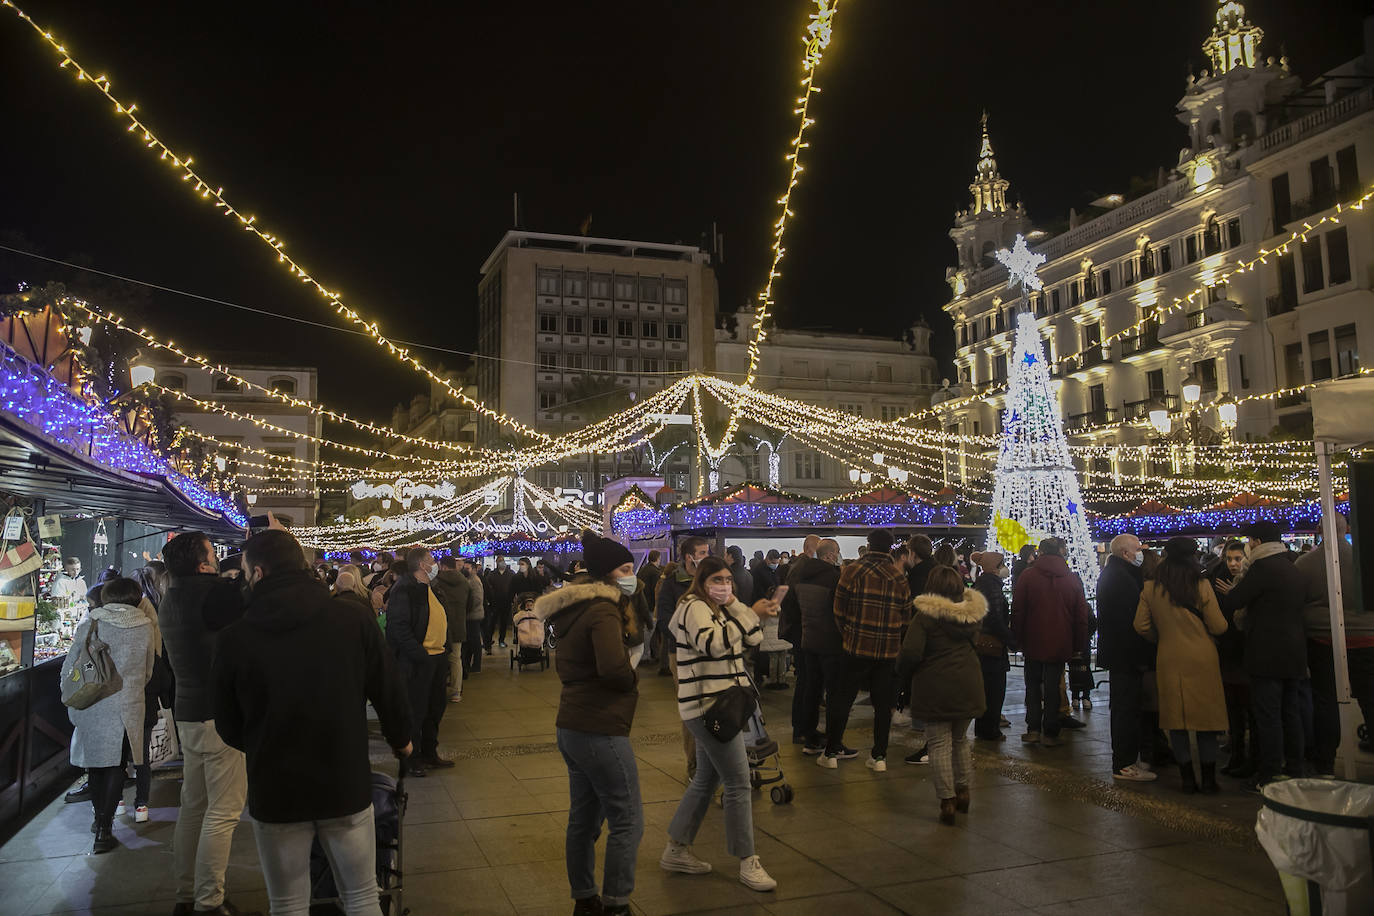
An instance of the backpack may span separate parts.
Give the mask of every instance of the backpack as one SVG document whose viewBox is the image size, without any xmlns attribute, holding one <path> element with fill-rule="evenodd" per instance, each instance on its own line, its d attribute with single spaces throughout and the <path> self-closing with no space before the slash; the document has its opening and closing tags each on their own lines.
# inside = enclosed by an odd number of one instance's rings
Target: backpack
<svg viewBox="0 0 1374 916">
<path fill-rule="evenodd" d="M 86 709 L 103 699 L 119 692 L 122 688 L 122 679 L 117 670 L 106 643 L 98 638 L 98 621 L 92 620 L 91 626 L 86 635 L 84 643 L 73 647 L 75 651 L 70 674 L 62 680 L 61 699 L 64 705 L 76 709 Z"/>
</svg>

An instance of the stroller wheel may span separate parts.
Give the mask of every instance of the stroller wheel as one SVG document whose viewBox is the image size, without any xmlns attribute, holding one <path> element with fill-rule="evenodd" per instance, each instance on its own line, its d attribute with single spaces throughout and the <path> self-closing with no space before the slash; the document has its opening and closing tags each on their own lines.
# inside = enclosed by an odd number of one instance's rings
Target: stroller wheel
<svg viewBox="0 0 1374 916">
<path fill-rule="evenodd" d="M 778 805 L 789 804 L 793 799 L 793 791 L 790 785 L 783 783 L 772 788 L 770 792 L 770 798 L 773 803 Z"/>
</svg>

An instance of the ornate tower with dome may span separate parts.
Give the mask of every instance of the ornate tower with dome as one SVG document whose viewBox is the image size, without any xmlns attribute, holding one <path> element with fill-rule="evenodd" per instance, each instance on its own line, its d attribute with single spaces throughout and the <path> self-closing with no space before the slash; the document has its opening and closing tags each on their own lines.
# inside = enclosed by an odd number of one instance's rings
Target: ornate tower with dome
<svg viewBox="0 0 1374 916">
<path fill-rule="evenodd" d="M 957 267 L 948 270 L 947 279 L 957 297 L 962 293 L 971 275 L 994 264 L 993 252 L 1010 245 L 1017 234 L 1029 231 L 1029 220 L 1020 204 L 1010 208 L 1006 202 L 1009 182 L 1000 175 L 988 131 L 988 115 L 983 112 L 981 144 L 974 179 L 970 186 L 971 202 L 970 209 L 956 213 L 954 225 L 949 234 L 958 252 Z"/>
</svg>

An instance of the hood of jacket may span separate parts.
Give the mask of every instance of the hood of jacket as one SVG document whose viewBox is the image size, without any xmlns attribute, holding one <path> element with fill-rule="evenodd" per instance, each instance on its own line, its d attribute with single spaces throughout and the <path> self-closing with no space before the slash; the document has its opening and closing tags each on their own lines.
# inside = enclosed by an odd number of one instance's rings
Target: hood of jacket
<svg viewBox="0 0 1374 916">
<path fill-rule="evenodd" d="M 961 625 L 976 625 L 981 623 L 988 610 L 987 601 L 979 591 L 965 588 L 963 599 L 957 603 L 943 596 L 928 593 L 916 597 L 913 601 L 913 605 L 918 613 L 924 616 Z"/>
<path fill-rule="evenodd" d="M 307 624 L 321 614 L 332 598 L 327 587 L 307 570 L 272 573 L 253 586 L 250 598 L 242 622 L 260 629 L 273 632 L 285 632 Z"/>
<path fill-rule="evenodd" d="M 1047 554 L 1039 556 L 1031 565 L 1030 569 L 1035 570 L 1050 578 L 1066 577 L 1071 575 L 1066 559 L 1057 555 Z"/>
<path fill-rule="evenodd" d="M 841 567 L 813 557 L 804 557 L 793 569 L 788 579 L 788 584 L 794 587 L 798 585 L 821 583 L 832 587 L 837 580 Z"/>
<path fill-rule="evenodd" d="M 434 581 L 440 583 L 449 585 L 470 584 L 468 579 L 458 570 L 440 568 L 438 571 Z"/>
<path fill-rule="evenodd" d="M 533 613 L 548 624 L 559 617 L 559 632 L 566 633 L 575 621 L 596 600 L 604 600 L 616 606 L 620 614 L 627 639 L 639 635 L 640 627 L 634 611 L 633 602 L 617 587 L 601 581 L 580 578 L 536 599 L 532 608 Z"/>
<path fill-rule="evenodd" d="M 113 603 L 91 609 L 87 614 L 92 620 L 106 623 L 119 628 L 131 628 L 148 625 L 152 623 L 146 613 L 138 607 L 122 604 Z"/>
</svg>

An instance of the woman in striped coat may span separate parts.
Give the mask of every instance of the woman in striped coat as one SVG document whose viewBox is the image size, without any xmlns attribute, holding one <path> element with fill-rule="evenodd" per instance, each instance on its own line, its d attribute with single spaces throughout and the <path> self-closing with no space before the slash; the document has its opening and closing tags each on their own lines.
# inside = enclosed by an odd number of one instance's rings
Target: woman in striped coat
<svg viewBox="0 0 1374 916">
<path fill-rule="evenodd" d="M 763 641 L 760 619 L 777 615 L 778 601 L 763 599 L 750 608 L 735 597 L 731 569 L 718 557 L 707 557 L 699 563 L 694 581 L 678 603 L 668 628 L 676 644 L 679 713 L 695 739 L 697 759 L 696 771 L 669 826 L 669 840 L 659 864 L 666 870 L 699 875 L 711 871 L 711 865 L 695 857 L 690 848 L 710 807 L 715 788 L 723 782 L 727 851 L 740 859 L 740 881 L 755 891 L 772 891 L 777 883 L 765 872 L 754 850 L 750 782 L 744 731 L 737 734 L 728 742 L 721 742 L 707 730 L 702 717 L 714 698 L 733 685 L 749 686 L 744 650 Z"/>
</svg>

